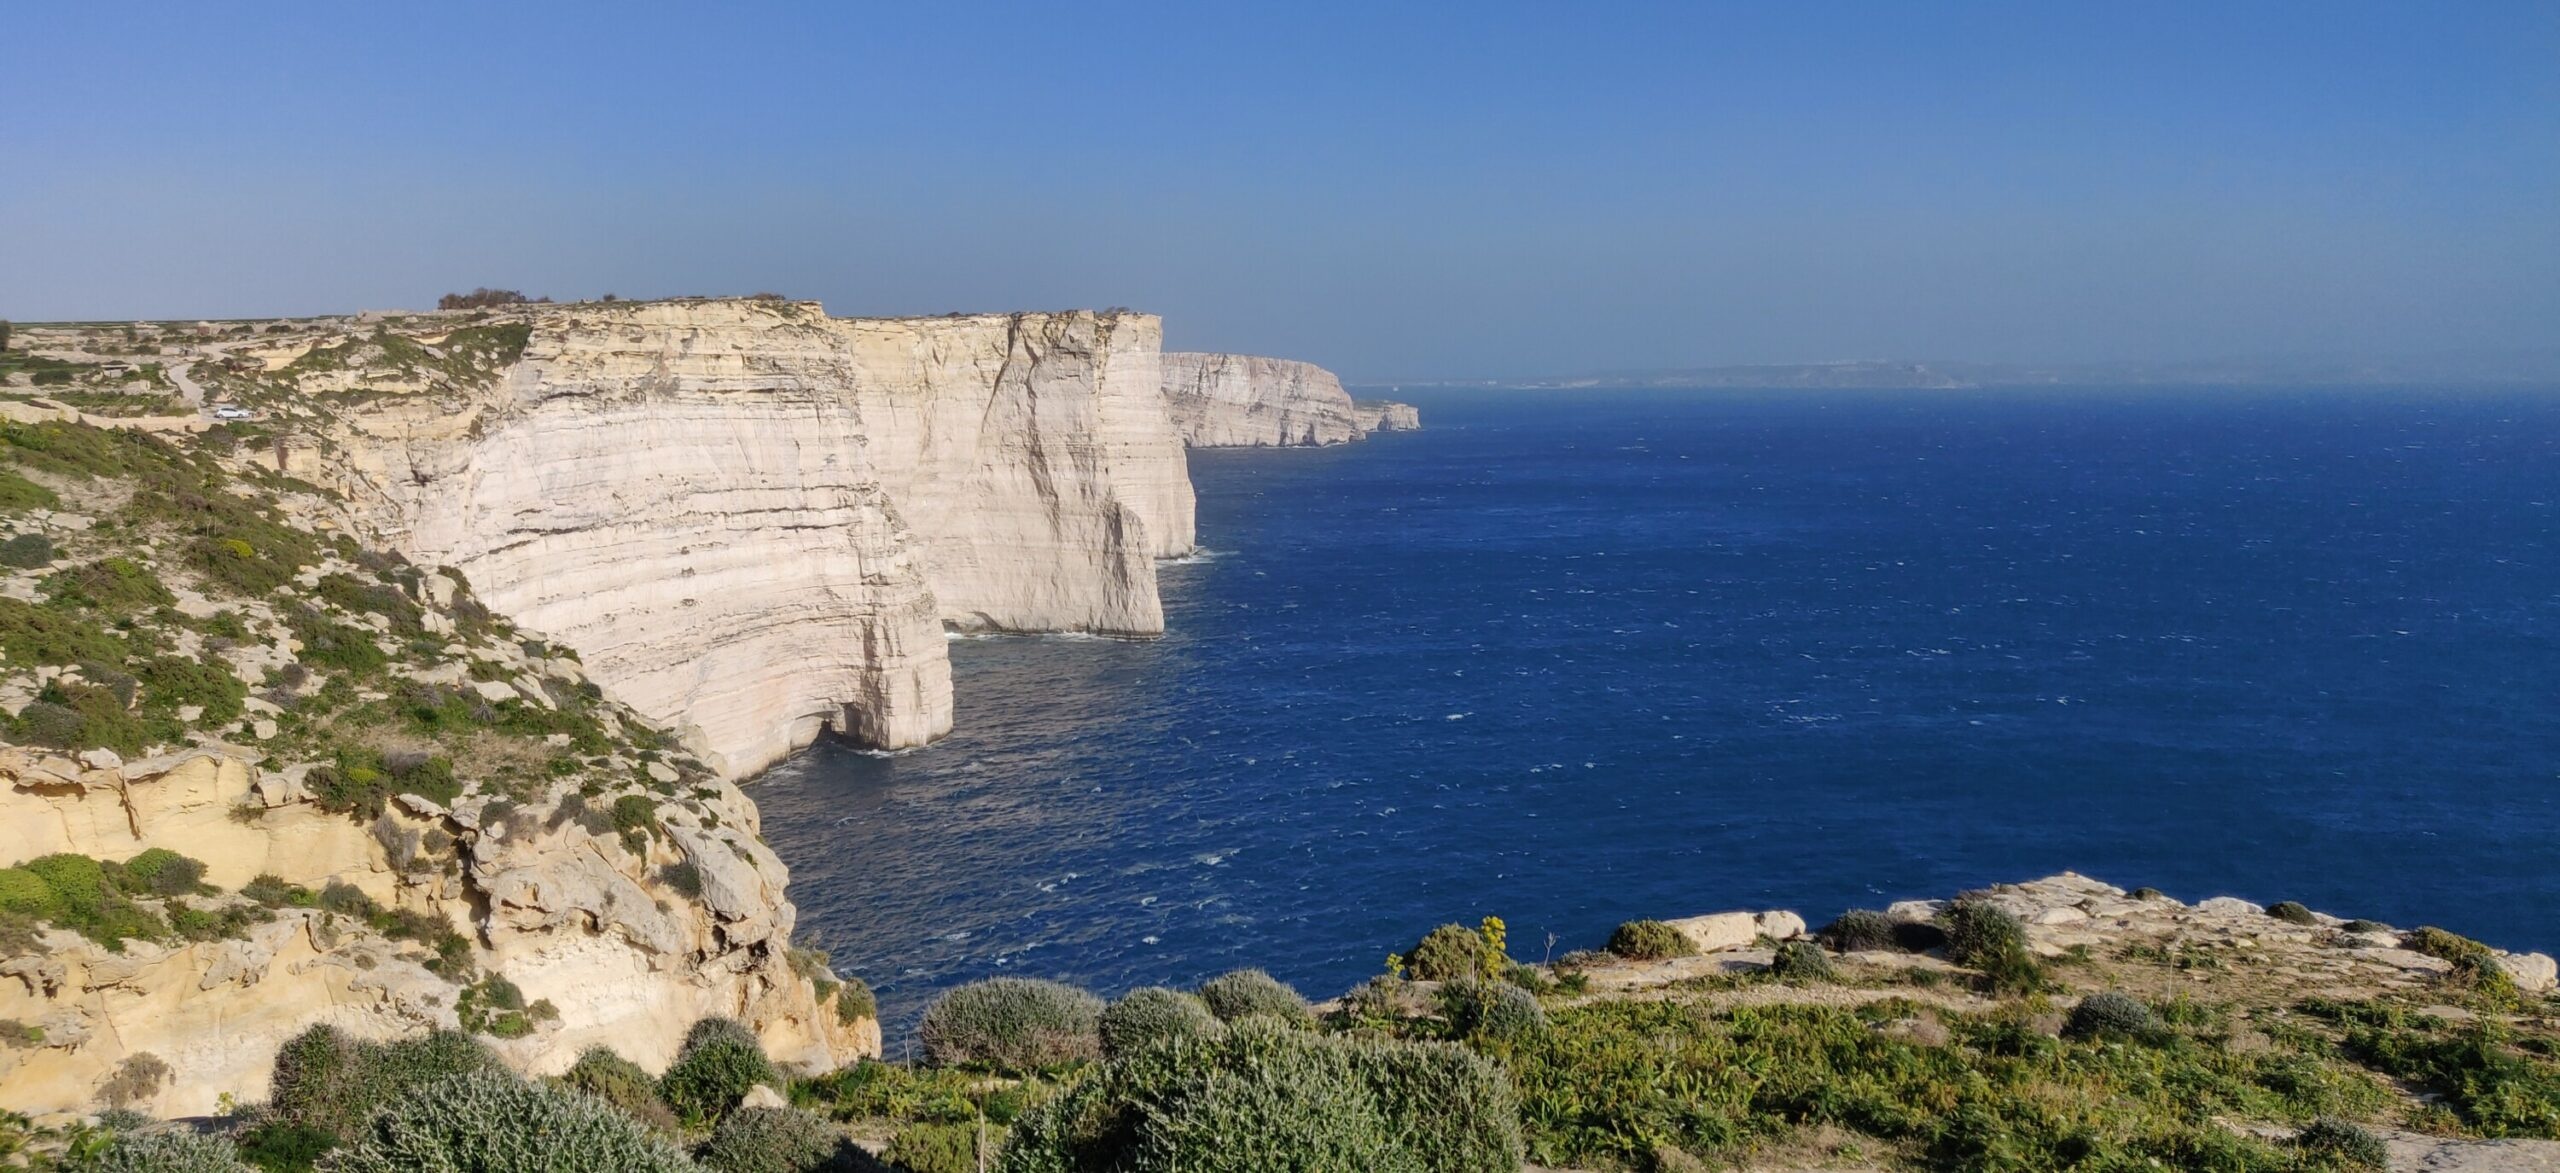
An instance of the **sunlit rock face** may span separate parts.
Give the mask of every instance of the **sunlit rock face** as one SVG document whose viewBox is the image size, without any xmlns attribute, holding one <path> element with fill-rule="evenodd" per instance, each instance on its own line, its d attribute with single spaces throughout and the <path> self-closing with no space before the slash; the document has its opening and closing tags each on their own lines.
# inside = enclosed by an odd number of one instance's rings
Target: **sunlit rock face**
<svg viewBox="0 0 2560 1173">
<path fill-rule="evenodd" d="M 1193 493 L 1161 390 L 1159 319 L 1136 313 L 999 314 L 917 319 L 832 319 L 813 303 L 715 300 L 563 306 L 534 312 L 523 357 L 484 393 L 376 399 L 342 414 L 331 461 L 369 530 L 419 562 L 457 567 L 495 610 L 580 652 L 592 676 L 645 715 L 673 726 L 731 778 L 761 770 L 830 727 L 882 748 L 920 745 L 950 729 L 953 705 L 943 629 L 1156 635 L 1164 629 L 1152 561 L 1193 547 Z"/>
<path fill-rule="evenodd" d="M 1196 447 L 1309 446 L 1344 443 L 1362 438 L 1368 432 L 1352 400 L 1332 373 L 1309 363 L 1243 355 L 1175 352 L 1162 355 L 1165 400 L 1184 442 Z"/>
<path fill-rule="evenodd" d="M 797 912 L 784 893 L 788 872 L 758 834 L 757 810 L 735 786 L 713 781 L 655 809 L 660 833 L 634 839 L 544 806 L 467 797 L 450 809 L 400 802 L 372 825 L 318 809 L 296 780 L 302 769 L 271 770 L 248 757 L 204 749 L 106 766 L 0 744 L 0 867 L 60 852 L 118 861 L 161 847 L 202 860 L 207 881 L 233 892 L 260 875 L 312 890 L 346 884 L 378 904 L 449 926 L 468 943 L 469 972 L 501 973 L 557 1014 L 525 1037 L 485 1040 L 517 1070 L 548 1074 L 565 1070 L 587 1046 L 608 1045 L 655 1070 L 671 1061 L 693 1021 L 716 1014 L 743 1020 L 779 1060 L 825 1068 L 880 1051 L 877 1020 L 845 1015 L 792 962 L 787 949 Z M 292 1036 L 323 1022 L 359 1038 L 393 1038 L 459 1025 L 460 971 L 431 969 L 416 941 L 387 938 L 363 919 L 309 907 L 283 907 L 237 934 L 214 940 L 127 940 L 116 950 L 59 927 L 44 930 L 32 950 L 0 951 L 0 1018 L 42 1035 L 0 1057 L 0 1104 L 35 1114 L 90 1111 L 100 1083 L 129 1059 L 148 1054 L 168 1064 L 175 1077 L 140 1107 L 162 1116 L 214 1114 L 226 1094 L 242 1104 L 265 1099 L 276 1051 Z M 439 845 L 426 862 L 393 860 L 386 846 L 409 836 Z M 667 879 L 678 864 L 699 879 L 685 886 Z M 172 898 L 209 907 L 237 897 Z"/>
</svg>

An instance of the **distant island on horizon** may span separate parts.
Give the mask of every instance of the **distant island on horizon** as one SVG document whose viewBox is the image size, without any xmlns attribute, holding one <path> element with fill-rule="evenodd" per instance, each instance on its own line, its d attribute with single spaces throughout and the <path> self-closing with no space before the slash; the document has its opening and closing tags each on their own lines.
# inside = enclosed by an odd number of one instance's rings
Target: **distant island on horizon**
<svg viewBox="0 0 2560 1173">
<path fill-rule="evenodd" d="M 2042 364 L 1899 360 L 1860 360 L 1779 364 L 1742 364 L 1607 371 L 1524 377 L 1435 378 L 1363 380 L 1350 384 L 1361 388 L 1680 389 L 1956 389 L 2016 387 L 2146 387 L 2205 386 L 2264 387 L 2375 387 L 2440 384 L 2478 387 L 2560 385 L 2560 349 L 2390 358 L 2289 358 L 2198 360 L 2163 362 L 2127 361 Z"/>
</svg>

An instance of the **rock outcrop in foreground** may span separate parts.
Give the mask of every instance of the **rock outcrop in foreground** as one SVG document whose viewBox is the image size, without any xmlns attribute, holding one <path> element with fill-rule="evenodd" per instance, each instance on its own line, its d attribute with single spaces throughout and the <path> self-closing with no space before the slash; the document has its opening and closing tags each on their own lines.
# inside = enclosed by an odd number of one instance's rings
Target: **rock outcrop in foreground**
<svg viewBox="0 0 2560 1173">
<path fill-rule="evenodd" d="M 1273 358 L 1225 354 L 1169 352 L 1162 355 L 1164 399 L 1184 442 L 1194 447 L 1320 446 L 1355 441 L 1379 430 L 1412 430 L 1419 427 L 1418 412 L 1408 404 L 1354 402 L 1332 373 L 1309 363 Z"/>
</svg>

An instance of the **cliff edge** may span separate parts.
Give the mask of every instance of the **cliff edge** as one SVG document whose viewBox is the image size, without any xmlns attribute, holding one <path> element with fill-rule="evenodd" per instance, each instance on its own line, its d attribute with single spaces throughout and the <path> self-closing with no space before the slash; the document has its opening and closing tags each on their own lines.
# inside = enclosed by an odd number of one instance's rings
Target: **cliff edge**
<svg viewBox="0 0 2560 1173">
<path fill-rule="evenodd" d="M 1408 404 L 1354 402 L 1331 372 L 1312 364 L 1283 359 L 1227 354 L 1168 352 L 1161 356 L 1164 401 L 1185 443 L 1194 447 L 1294 447 L 1332 445 L 1359 440 L 1379 430 L 1411 430 L 1420 427 L 1418 412 Z"/>
</svg>

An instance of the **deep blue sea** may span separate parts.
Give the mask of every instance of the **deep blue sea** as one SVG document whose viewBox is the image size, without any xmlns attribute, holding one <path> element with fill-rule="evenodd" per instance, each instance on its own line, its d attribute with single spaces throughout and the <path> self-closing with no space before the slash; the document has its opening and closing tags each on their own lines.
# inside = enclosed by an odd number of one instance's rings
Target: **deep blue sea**
<svg viewBox="0 0 2560 1173">
<path fill-rule="evenodd" d="M 843 969 L 873 982 L 897 1031 L 942 987 L 999 972 L 1062 978 L 1108 992 L 1261 964 L 1318 998 L 1342 991 L 1436 923 L 1505 916 L 1519 956 L 1593 946 L 1622 918 L 1788 907 L 1809 917 L 2070 869 L 2191 899 L 2226 893 L 2408 924 L 2436 923 L 2510 947 L 2560 948 L 2560 393 L 2085 391 L 2040 392 L 1414 392 L 1429 430 L 1329 450 L 1193 452 L 1204 558 L 1164 568 L 1169 635 L 1152 643 L 1042 637 L 955 641 L 958 731 L 937 746 L 890 757 L 822 744 L 753 787 L 801 908 Z"/>
</svg>

